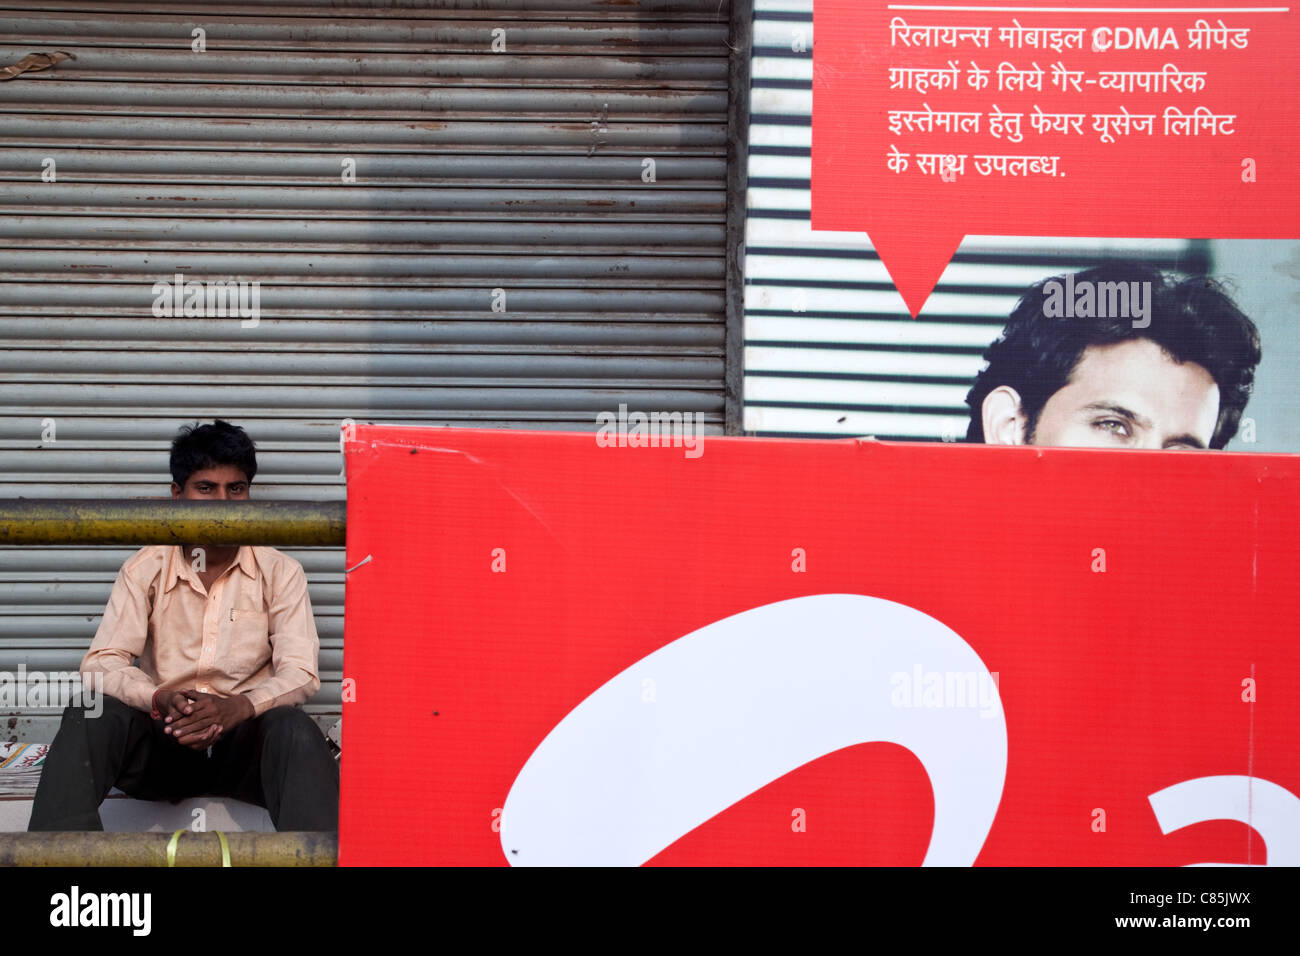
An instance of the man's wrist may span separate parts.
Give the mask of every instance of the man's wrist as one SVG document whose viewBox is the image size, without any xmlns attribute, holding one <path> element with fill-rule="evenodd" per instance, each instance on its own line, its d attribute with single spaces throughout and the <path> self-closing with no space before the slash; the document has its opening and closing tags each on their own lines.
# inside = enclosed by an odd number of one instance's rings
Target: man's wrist
<svg viewBox="0 0 1300 956">
<path fill-rule="evenodd" d="M 241 721 L 251 719 L 256 716 L 256 708 L 251 699 L 245 694 L 234 694 L 227 699 L 228 703 L 233 704 L 237 709 L 234 716 Z"/>
</svg>

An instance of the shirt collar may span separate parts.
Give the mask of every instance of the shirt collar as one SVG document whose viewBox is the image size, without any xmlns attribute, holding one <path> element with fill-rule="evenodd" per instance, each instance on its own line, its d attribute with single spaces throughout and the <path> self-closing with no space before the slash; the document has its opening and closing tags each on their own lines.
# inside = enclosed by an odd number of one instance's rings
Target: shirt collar
<svg viewBox="0 0 1300 956">
<path fill-rule="evenodd" d="M 248 546 L 240 546 L 236 556 L 235 565 L 250 579 L 256 578 L 256 562 L 254 556 L 252 547 Z"/>
<path fill-rule="evenodd" d="M 179 545 L 172 545 L 168 556 L 164 573 L 164 592 L 169 591 L 182 579 L 201 589 L 201 584 Z M 240 570 L 251 579 L 256 578 L 256 561 L 251 546 L 240 546 L 232 566 Z"/>
</svg>

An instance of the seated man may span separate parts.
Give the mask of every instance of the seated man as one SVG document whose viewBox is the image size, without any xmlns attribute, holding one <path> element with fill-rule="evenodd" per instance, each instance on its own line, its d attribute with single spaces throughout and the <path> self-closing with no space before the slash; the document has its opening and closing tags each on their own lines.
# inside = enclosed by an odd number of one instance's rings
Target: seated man
<svg viewBox="0 0 1300 956">
<path fill-rule="evenodd" d="M 319 689 L 317 666 L 319 643 L 301 564 L 270 547 L 203 547 L 147 546 L 128 559 L 119 572 L 99 628 L 81 668 L 85 681 L 96 680 L 104 693 L 102 714 L 77 706 L 67 708 L 45 762 L 28 830 L 103 830 L 98 808 L 112 786 L 142 800 L 179 799 L 205 794 L 228 796 L 266 807 L 277 830 L 337 830 L 338 768 L 317 725 L 298 707 Z M 218 420 L 210 425 L 182 429 L 171 448 L 172 498 L 198 500 L 246 500 L 256 471 L 255 446 L 241 428 Z"/>
<path fill-rule="evenodd" d="M 1213 280 L 1204 277 L 1175 280 L 1142 265 L 1108 265 L 1036 283 L 1016 305 L 1000 338 L 983 355 L 988 363 L 966 397 L 971 416 L 966 440 L 983 443 L 1145 449 L 1221 449 L 1236 434 L 1261 356 L 1257 329 Z"/>
</svg>

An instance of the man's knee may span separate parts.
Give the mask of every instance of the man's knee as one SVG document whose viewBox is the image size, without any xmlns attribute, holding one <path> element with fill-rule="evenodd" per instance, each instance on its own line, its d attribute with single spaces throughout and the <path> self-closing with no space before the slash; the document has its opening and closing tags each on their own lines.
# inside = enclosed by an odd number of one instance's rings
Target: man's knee
<svg viewBox="0 0 1300 956">
<path fill-rule="evenodd" d="M 114 727 L 125 727 L 144 716 L 142 712 L 112 697 L 105 695 L 85 695 L 72 701 L 63 711 L 60 729 L 74 728 L 87 732 Z"/>
<path fill-rule="evenodd" d="M 316 724 L 305 712 L 298 708 L 289 706 L 274 707 L 260 716 L 260 733 L 265 744 L 270 742 L 295 748 L 325 747 L 325 738 Z"/>
</svg>

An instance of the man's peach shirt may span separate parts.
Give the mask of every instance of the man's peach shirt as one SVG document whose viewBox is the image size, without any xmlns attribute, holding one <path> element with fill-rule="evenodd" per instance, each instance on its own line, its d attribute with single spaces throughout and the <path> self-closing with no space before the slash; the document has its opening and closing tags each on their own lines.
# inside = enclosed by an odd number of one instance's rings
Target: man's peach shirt
<svg viewBox="0 0 1300 956">
<path fill-rule="evenodd" d="M 301 563 L 270 547 L 240 547 L 235 560 L 207 592 L 179 546 L 147 546 L 128 559 L 119 572 L 97 633 L 81 666 L 82 674 L 102 672 L 102 691 L 138 709 L 150 712 L 156 689 L 192 690 L 224 697 L 245 693 L 258 715 L 275 706 L 299 704 L 307 700 L 321 687 L 317 673 L 319 642 Z"/>
</svg>

